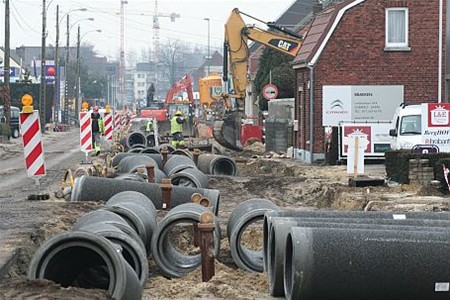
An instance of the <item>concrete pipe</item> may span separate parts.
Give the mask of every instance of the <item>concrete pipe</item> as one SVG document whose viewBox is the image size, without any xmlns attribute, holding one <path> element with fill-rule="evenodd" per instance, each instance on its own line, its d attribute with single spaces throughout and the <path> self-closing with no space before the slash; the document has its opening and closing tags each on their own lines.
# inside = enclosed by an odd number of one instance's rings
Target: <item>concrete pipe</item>
<svg viewBox="0 0 450 300">
<path fill-rule="evenodd" d="M 139 145 L 145 148 L 147 144 L 147 140 L 145 135 L 144 133 L 139 131 L 135 131 L 128 134 L 126 140 L 126 145 L 128 149 L 134 148 L 137 145 Z"/>
<path fill-rule="evenodd" d="M 138 277 L 132 267 L 127 263 L 122 255 L 122 251 L 121 247 L 111 242 L 104 237 L 93 233 L 80 231 L 72 231 L 63 233 L 57 235 L 44 242 L 34 255 L 31 261 L 28 273 L 28 278 L 32 280 L 39 279 L 44 279 L 52 281 L 64 287 L 75 287 L 91 289 L 100 289 L 107 290 L 113 299 L 141 299 L 142 295 L 142 288 Z"/>
<path fill-rule="evenodd" d="M 150 157 L 157 162 L 159 168 L 162 169 L 162 157 L 160 154 L 146 153 L 140 153 L 138 154 L 121 152 L 121 153 L 116 154 L 113 158 L 111 163 L 112 167 L 116 167 L 124 157 L 136 155 L 145 155 Z"/>
<path fill-rule="evenodd" d="M 296 211 L 280 210 L 278 211 L 270 211 L 265 214 L 263 225 L 263 239 L 264 257 L 267 257 L 267 246 L 268 234 L 270 230 L 271 222 L 272 218 L 277 217 L 309 218 L 336 218 L 381 219 L 401 220 L 418 219 L 443 220 L 450 220 L 450 213 L 415 212 L 377 212 L 371 211 L 367 212 L 363 211 Z M 266 262 L 264 263 L 266 270 L 267 268 Z M 398 222 L 393 224 L 398 225 Z"/>
<path fill-rule="evenodd" d="M 239 268 L 252 272 L 263 272 L 264 268 L 263 259 L 263 249 L 259 250 L 253 250 L 243 245 L 242 240 L 243 234 L 249 225 L 258 221 L 262 221 L 266 212 L 273 210 L 280 210 L 280 208 L 269 200 L 263 199 L 250 199 L 239 204 L 232 212 L 229 218 L 227 226 L 227 234 L 230 246 L 230 251 L 234 261 Z"/>
<path fill-rule="evenodd" d="M 121 174 L 114 178 L 114 179 L 119 180 L 129 180 L 139 182 L 147 182 L 147 181 L 144 177 L 139 174 L 133 173 L 134 174 L 124 173 L 126 174 Z"/>
<path fill-rule="evenodd" d="M 120 216 L 112 212 L 108 211 L 104 209 L 98 209 L 93 211 L 92 211 L 85 214 L 79 218 L 72 228 L 72 231 L 76 231 L 84 227 L 92 224 L 96 224 L 100 223 L 113 225 L 132 238 L 140 243 L 144 244 L 141 238 L 138 234 L 136 230 L 124 219 Z"/>
<path fill-rule="evenodd" d="M 191 159 L 192 161 L 193 159 L 193 153 L 191 152 L 187 149 L 177 149 L 172 152 L 171 151 L 171 155 L 182 155 L 187 157 Z"/>
<path fill-rule="evenodd" d="M 157 264 L 164 275 L 169 278 L 180 277 L 194 270 L 201 265 L 201 254 L 191 254 L 183 253 L 174 245 L 170 236 L 179 236 L 180 232 L 175 232 L 181 228 L 187 228 L 192 231 L 191 224 L 197 224 L 202 214 L 211 210 L 198 204 L 192 203 L 187 203 L 176 207 L 170 211 L 158 225 L 151 242 L 151 246 L 152 254 Z M 213 221 L 216 226 L 214 232 L 214 256 L 217 257 L 220 247 L 220 228 L 216 216 Z M 188 244 L 193 245 L 193 241 Z"/>
<path fill-rule="evenodd" d="M 195 168 L 188 168 L 176 173 L 175 173 L 170 176 L 170 179 L 173 185 L 193 187 L 196 188 L 208 188 L 209 181 L 207 176 L 199 170 Z"/>
<path fill-rule="evenodd" d="M 232 158 L 223 155 L 207 154 L 201 154 L 198 158 L 198 169 L 199 169 L 206 174 L 218 175 L 222 175 L 235 176 L 237 172 L 237 166 L 235 162 Z"/>
<path fill-rule="evenodd" d="M 134 173 L 139 168 L 145 168 L 146 165 L 152 165 L 156 167 L 154 168 L 158 168 L 158 166 L 156 162 L 150 157 L 146 155 L 142 155 L 138 155 L 130 156 L 123 158 L 120 162 L 118 166 L 118 172 L 123 173 Z"/>
<path fill-rule="evenodd" d="M 285 280 L 285 292 L 287 299 L 336 299 L 336 294 L 341 299 L 352 300 L 371 299 L 448 299 L 449 290 L 450 264 L 446 258 L 450 244 L 450 233 L 438 232 L 398 231 L 393 230 L 385 231 L 379 230 L 314 228 L 292 227 L 287 237 L 286 243 L 284 276 Z"/>
<path fill-rule="evenodd" d="M 143 149 L 142 149 L 140 153 L 145 154 L 159 154 L 160 156 L 160 152 L 158 148 L 151 146 L 153 147 L 147 147 Z"/>
<path fill-rule="evenodd" d="M 284 264 L 284 256 L 287 236 L 291 227 L 331 228 L 368 229 L 387 230 L 410 231 L 425 231 L 448 232 L 450 226 L 450 222 L 446 221 L 438 221 L 437 224 L 432 221 L 427 223 L 426 227 L 421 220 L 404 220 L 406 225 L 395 225 L 394 220 L 376 219 L 353 219 L 331 218 L 327 219 L 319 218 L 312 218 L 298 219 L 282 217 L 273 218 L 268 237 L 267 248 L 265 260 L 267 264 L 267 269 L 270 294 L 275 297 L 280 297 L 284 296 L 284 280 L 283 276 Z M 369 222 L 367 223 L 352 223 L 353 221 L 358 222 Z M 446 227 L 429 227 L 434 225 Z"/>
<path fill-rule="evenodd" d="M 139 145 L 135 147 L 128 150 L 127 153 L 136 154 L 141 153 L 142 149 L 145 149 L 143 148 Z"/>
<path fill-rule="evenodd" d="M 148 252 L 149 251 L 151 238 L 157 225 L 156 216 L 157 214 L 156 209 L 153 203 L 148 197 L 141 193 L 133 191 L 125 191 L 115 195 L 108 200 L 105 205 L 105 210 L 113 212 L 125 219 L 136 231 L 142 239 L 142 240 Z"/>
<path fill-rule="evenodd" d="M 118 180 L 106 178 L 83 176 L 76 179 L 71 194 L 71 201 L 108 201 L 111 197 L 120 192 L 127 191 L 134 191 L 142 193 L 151 199 L 156 209 L 162 209 L 162 190 L 160 184 L 152 183 L 144 183 L 125 180 Z M 213 189 L 205 189 L 177 186 L 172 186 L 171 190 L 170 207 L 175 207 L 181 204 L 191 202 L 191 196 L 196 193 L 200 194 L 211 201 L 212 207 L 212 211 L 217 215 L 219 210 L 220 196 L 220 191 Z"/>
<path fill-rule="evenodd" d="M 87 231 L 104 237 L 113 243 L 119 245 L 122 249 L 122 254 L 127 263 L 132 267 L 138 276 L 141 287 L 144 287 L 148 278 L 148 274 L 149 270 L 146 250 L 143 243 L 130 237 L 118 228 L 110 224 L 102 223 L 92 223 L 94 224 L 87 225 L 80 228 L 79 231 Z"/>
<path fill-rule="evenodd" d="M 197 167 L 194 162 L 193 160 L 186 156 L 180 155 L 171 155 L 168 159 L 164 166 L 163 170 L 166 175 L 170 178 L 170 176 L 176 173 L 186 169 L 188 168 L 192 168 L 197 169 Z"/>
<path fill-rule="evenodd" d="M 163 148 L 167 148 L 168 152 L 171 153 L 176 150 L 173 146 L 167 143 L 163 143 L 165 144 L 158 145 L 160 146 L 158 147 L 160 151 L 161 152 Z"/>
</svg>

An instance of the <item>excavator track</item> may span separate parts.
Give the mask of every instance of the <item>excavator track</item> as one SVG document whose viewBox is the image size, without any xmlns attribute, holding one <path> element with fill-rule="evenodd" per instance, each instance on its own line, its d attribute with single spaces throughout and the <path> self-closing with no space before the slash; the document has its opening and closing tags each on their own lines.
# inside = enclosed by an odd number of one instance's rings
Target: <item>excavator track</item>
<svg viewBox="0 0 450 300">
<path fill-rule="evenodd" d="M 235 111 L 228 114 L 222 121 L 218 121 L 214 122 L 213 129 L 213 135 L 215 139 L 218 143 L 224 147 L 232 150 L 241 151 L 243 150 L 240 140 L 241 123 L 243 115 L 243 113 L 239 111 Z"/>
</svg>

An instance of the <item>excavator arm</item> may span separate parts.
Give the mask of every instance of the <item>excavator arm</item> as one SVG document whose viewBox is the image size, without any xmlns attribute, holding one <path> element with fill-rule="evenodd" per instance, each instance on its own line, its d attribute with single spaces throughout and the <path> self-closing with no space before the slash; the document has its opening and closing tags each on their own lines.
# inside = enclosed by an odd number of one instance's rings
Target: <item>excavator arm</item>
<svg viewBox="0 0 450 300">
<path fill-rule="evenodd" d="M 242 150 L 240 143 L 240 136 L 241 120 L 243 117 L 243 109 L 245 104 L 246 90 L 248 83 L 247 73 L 249 53 L 248 44 L 249 39 L 264 45 L 295 57 L 302 45 L 303 38 L 297 34 L 284 28 L 271 23 L 267 23 L 257 19 L 256 20 L 266 23 L 269 27 L 281 32 L 280 33 L 264 30 L 252 25 L 246 25 L 241 15 L 245 15 L 254 19 L 256 19 L 234 8 L 225 25 L 224 58 L 224 67 L 223 78 L 224 82 L 228 82 L 228 69 L 230 70 L 232 79 L 233 93 L 222 95 L 227 108 L 224 120 L 215 123 L 213 132 L 216 140 L 224 147 L 235 150 Z M 232 99 L 235 99 L 234 104 Z"/>
</svg>

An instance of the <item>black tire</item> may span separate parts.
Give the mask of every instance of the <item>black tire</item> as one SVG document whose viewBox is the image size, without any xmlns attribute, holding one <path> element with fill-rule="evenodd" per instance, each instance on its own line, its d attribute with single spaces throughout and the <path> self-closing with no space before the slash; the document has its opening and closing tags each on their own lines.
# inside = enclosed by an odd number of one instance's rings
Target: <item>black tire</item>
<svg viewBox="0 0 450 300">
<path fill-rule="evenodd" d="M 12 138 L 18 138 L 20 134 L 19 129 L 17 128 L 13 128 L 11 132 Z"/>
</svg>

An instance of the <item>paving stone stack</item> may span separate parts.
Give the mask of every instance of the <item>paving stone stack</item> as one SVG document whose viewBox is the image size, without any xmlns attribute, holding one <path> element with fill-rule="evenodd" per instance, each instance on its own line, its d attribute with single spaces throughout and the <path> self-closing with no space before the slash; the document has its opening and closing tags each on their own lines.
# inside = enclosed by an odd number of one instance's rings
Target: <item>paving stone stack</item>
<svg viewBox="0 0 450 300">
<path fill-rule="evenodd" d="M 417 158 L 415 159 L 410 159 L 409 162 L 409 175 L 408 175 L 410 183 L 412 183 L 429 184 L 431 180 L 434 180 L 434 174 L 433 167 L 429 167 L 429 160 L 427 159 L 423 159 Z"/>
</svg>

